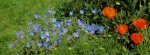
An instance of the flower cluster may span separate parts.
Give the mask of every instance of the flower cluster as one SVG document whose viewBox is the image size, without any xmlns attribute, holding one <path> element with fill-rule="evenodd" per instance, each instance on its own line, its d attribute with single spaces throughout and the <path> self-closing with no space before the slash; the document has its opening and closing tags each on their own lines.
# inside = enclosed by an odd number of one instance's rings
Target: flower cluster
<svg viewBox="0 0 150 55">
<path fill-rule="evenodd" d="M 117 15 L 116 10 L 112 7 L 105 7 L 102 12 L 103 15 L 110 19 L 112 19 Z M 137 18 L 135 21 L 134 19 L 132 23 L 137 29 L 141 29 L 148 28 L 148 24 L 147 24 L 146 20 L 145 20 L 142 18 Z M 131 40 L 136 44 L 138 44 L 142 42 L 142 36 L 143 38 L 142 34 L 138 33 L 133 33 L 130 37 Z M 122 34 L 123 35 L 127 33 L 128 31 L 128 26 L 125 24 L 120 24 L 116 29 L 118 33 Z"/>
<path fill-rule="evenodd" d="M 75 20 L 71 18 L 67 18 L 63 20 L 59 21 L 57 18 L 53 18 L 49 17 L 52 13 L 53 16 L 55 14 L 53 10 L 52 11 L 48 10 L 48 14 L 46 18 L 45 15 L 35 14 L 33 20 L 36 20 L 37 23 L 35 24 L 32 22 L 29 23 L 30 29 L 28 30 L 26 35 L 25 36 L 25 31 L 22 31 L 16 32 L 16 38 L 17 38 L 15 42 L 11 43 L 10 42 L 9 48 L 13 48 L 14 46 L 14 48 L 21 44 L 22 43 L 18 42 L 24 39 L 25 39 L 25 44 L 20 46 L 25 46 L 22 48 L 32 48 L 36 46 L 39 48 L 43 48 L 44 47 L 46 49 L 52 49 L 59 45 L 61 42 L 67 40 L 68 42 L 72 42 L 74 40 L 79 38 L 80 36 L 80 32 L 83 32 L 88 34 L 95 35 L 96 32 L 101 32 L 101 34 L 104 30 L 105 29 L 104 26 L 100 25 L 100 26 L 96 24 L 89 24 L 84 22 L 83 20 L 75 18 Z M 44 25 L 40 25 L 38 20 L 40 20 L 41 19 L 45 19 Z M 84 14 L 84 10 L 80 10 L 80 13 L 83 14 Z M 72 11 L 71 13 L 70 11 L 70 15 L 73 15 Z M 48 26 L 46 28 L 42 27 L 44 26 Z M 73 27 L 74 27 L 74 29 L 70 28 Z M 95 11 L 92 12 L 95 13 Z M 77 23 L 77 27 L 76 25 Z M 50 21 L 47 21 L 48 20 Z"/>
</svg>

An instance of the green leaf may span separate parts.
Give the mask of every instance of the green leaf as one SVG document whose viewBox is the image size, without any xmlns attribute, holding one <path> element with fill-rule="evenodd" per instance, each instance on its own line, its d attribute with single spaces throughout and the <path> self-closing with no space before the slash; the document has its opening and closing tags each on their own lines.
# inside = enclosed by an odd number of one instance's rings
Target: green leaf
<svg viewBox="0 0 150 55">
<path fill-rule="evenodd" d="M 131 6 L 132 10 L 133 12 L 135 8 L 138 1 L 139 0 L 133 0 L 132 7 Z"/>
<path fill-rule="evenodd" d="M 146 6 L 142 6 L 138 12 L 137 15 L 138 17 L 142 17 L 145 13 L 145 10 L 148 8 Z"/>
<path fill-rule="evenodd" d="M 90 16 L 93 14 L 90 13 L 88 13 L 84 15 Z"/>
</svg>

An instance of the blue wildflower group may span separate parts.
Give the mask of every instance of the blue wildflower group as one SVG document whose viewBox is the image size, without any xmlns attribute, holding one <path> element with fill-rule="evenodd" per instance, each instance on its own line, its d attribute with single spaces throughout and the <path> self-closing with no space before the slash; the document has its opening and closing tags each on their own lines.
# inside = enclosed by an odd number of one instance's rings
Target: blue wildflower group
<svg viewBox="0 0 150 55">
<path fill-rule="evenodd" d="M 101 32 L 101 34 L 104 30 L 105 29 L 104 26 L 100 25 L 100 26 L 96 24 L 90 24 L 86 23 L 82 20 L 78 18 L 67 18 L 63 20 L 59 21 L 56 16 L 54 19 L 54 17 L 50 17 L 50 15 L 54 15 L 56 12 L 53 10 L 48 10 L 48 11 L 45 15 L 35 14 L 33 19 L 30 20 L 36 20 L 37 23 L 34 24 L 33 22 L 29 22 L 29 25 L 30 29 L 26 31 L 28 31 L 29 32 L 24 32 L 27 30 L 23 31 L 20 31 L 16 32 L 16 38 L 15 42 L 9 44 L 9 48 L 15 48 L 19 47 L 16 45 L 20 45 L 21 43 L 26 43 L 20 46 L 22 46 L 24 48 L 32 48 L 36 46 L 40 48 L 44 47 L 44 49 L 50 49 L 50 50 L 54 48 L 58 48 L 55 46 L 58 46 L 61 42 L 65 40 L 69 42 L 73 42 L 72 41 L 81 37 L 80 34 L 80 32 L 85 32 L 85 34 L 96 35 L 95 33 L 97 32 Z M 84 10 L 82 9 L 78 12 L 80 12 L 80 14 L 84 14 Z M 71 16 L 73 15 L 73 11 L 70 11 L 69 14 Z M 96 13 L 97 12 L 94 8 L 94 10 L 92 10 L 92 13 Z M 45 22 L 40 22 L 42 21 L 41 19 L 45 20 L 43 21 Z M 44 25 L 39 24 L 41 23 L 44 23 Z M 26 52 L 22 54 L 27 54 Z M 20 52 L 16 52 L 17 54 Z M 22 51 L 27 51 L 25 50 L 24 50 Z M 49 24 L 46 24 L 47 23 Z M 47 27 L 44 27 L 45 26 Z"/>
</svg>

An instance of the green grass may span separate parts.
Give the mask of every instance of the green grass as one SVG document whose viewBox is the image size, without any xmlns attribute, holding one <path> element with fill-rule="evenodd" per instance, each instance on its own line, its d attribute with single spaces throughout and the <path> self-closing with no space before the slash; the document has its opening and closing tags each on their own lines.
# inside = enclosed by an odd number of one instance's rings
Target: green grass
<svg viewBox="0 0 150 55">
<path fill-rule="evenodd" d="M 27 25 L 26 23 L 27 23 L 30 18 L 32 18 L 35 13 L 39 13 L 41 14 L 49 8 L 51 2 L 49 1 L 51 0 L 0 0 L 0 54 L 2 54 L 6 52 L 7 52 L 7 44 L 13 40 L 14 40 L 15 35 L 15 31 L 19 30 L 24 28 L 25 29 Z"/>
</svg>

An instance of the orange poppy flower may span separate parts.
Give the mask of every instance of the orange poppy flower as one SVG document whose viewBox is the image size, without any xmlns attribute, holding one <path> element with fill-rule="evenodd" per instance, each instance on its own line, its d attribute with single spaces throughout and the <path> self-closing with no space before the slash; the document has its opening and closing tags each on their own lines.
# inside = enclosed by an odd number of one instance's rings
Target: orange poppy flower
<svg viewBox="0 0 150 55">
<path fill-rule="evenodd" d="M 143 28 L 147 28 L 148 26 L 146 20 L 142 19 L 143 18 L 139 18 L 135 20 L 131 23 L 135 26 L 135 27 L 140 29 Z"/>
<path fill-rule="evenodd" d="M 102 12 L 103 15 L 110 19 L 112 19 L 117 15 L 117 11 L 112 7 L 105 7 Z"/>
<path fill-rule="evenodd" d="M 143 38 L 142 34 L 138 33 L 133 33 L 130 37 L 131 40 L 136 44 L 138 44 L 143 41 L 142 38 Z"/>
<path fill-rule="evenodd" d="M 116 29 L 118 33 L 122 34 L 122 35 L 127 33 L 128 31 L 128 26 L 124 24 L 120 24 L 117 28 L 118 29 Z"/>
</svg>

